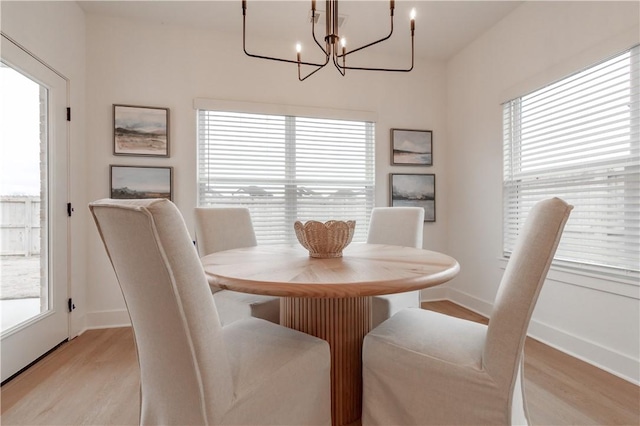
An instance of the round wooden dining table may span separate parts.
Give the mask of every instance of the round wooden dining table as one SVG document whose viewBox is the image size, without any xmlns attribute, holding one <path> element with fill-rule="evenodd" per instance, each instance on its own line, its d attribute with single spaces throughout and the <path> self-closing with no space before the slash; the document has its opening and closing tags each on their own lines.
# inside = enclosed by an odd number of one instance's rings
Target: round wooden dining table
<svg viewBox="0 0 640 426">
<path fill-rule="evenodd" d="M 371 329 L 371 296 L 407 292 L 426 288 L 447 282 L 459 272 L 459 263 L 450 256 L 429 250 L 387 245 L 352 243 L 343 252 L 343 256 L 338 258 L 311 258 L 305 249 L 297 245 L 267 245 L 217 252 L 201 258 L 206 274 L 223 289 L 265 295 L 280 296 L 280 324 L 319 337 L 329 342 L 332 360 L 332 422 L 333 426 L 351 424 L 358 421 L 361 415 L 362 391 L 362 372 L 361 367 L 362 345 L 364 337 Z"/>
</svg>

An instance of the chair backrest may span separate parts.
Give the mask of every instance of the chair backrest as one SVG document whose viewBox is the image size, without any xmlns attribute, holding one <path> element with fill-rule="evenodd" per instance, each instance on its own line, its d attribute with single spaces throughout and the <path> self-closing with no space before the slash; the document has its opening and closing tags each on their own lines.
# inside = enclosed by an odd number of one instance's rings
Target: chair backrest
<svg viewBox="0 0 640 426">
<path fill-rule="evenodd" d="M 367 243 L 376 244 L 385 244 L 409 247 L 422 248 L 423 240 L 424 214 L 424 209 L 420 207 L 377 207 L 372 210 L 368 232 Z"/>
<path fill-rule="evenodd" d="M 244 207 L 197 207 L 195 210 L 195 235 L 198 252 L 201 257 L 219 251 L 256 246 L 257 242 L 251 218 L 249 209 Z"/>
<path fill-rule="evenodd" d="M 514 386 L 517 375 L 529 323 L 540 292 L 562 235 L 563 230 L 573 207 L 557 197 L 538 202 L 532 207 L 506 267 L 497 293 L 489 323 L 483 357 L 484 366 L 498 384 L 505 387 Z"/>
<path fill-rule="evenodd" d="M 181 214 L 173 203 L 164 199 L 142 200 L 116 200 L 104 199 L 89 204 L 90 209 L 121 288 L 132 322 L 141 374 L 141 424 L 215 424 L 228 408 L 232 397 L 232 380 L 218 316 L 204 272 Z"/>
</svg>

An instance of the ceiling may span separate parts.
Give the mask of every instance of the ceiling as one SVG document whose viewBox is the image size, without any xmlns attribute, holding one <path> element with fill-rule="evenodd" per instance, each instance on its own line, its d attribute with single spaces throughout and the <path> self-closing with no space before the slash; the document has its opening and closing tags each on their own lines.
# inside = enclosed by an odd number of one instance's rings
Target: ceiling
<svg viewBox="0 0 640 426">
<path fill-rule="evenodd" d="M 372 48 L 378 53 L 387 55 L 404 54 L 410 51 L 409 13 L 413 7 L 417 11 L 415 43 L 416 57 L 445 60 L 450 58 L 520 5 L 522 1 L 443 1 L 397 0 L 395 4 L 394 34 L 390 39 Z M 85 13 L 123 18 L 164 25 L 174 25 L 225 32 L 240 39 L 242 35 L 242 13 L 241 0 L 227 1 L 157 1 L 77 1 Z M 281 54 L 283 44 L 293 56 L 295 43 L 300 41 L 304 45 L 311 46 L 310 1 L 297 0 L 292 1 L 247 0 L 247 46 L 250 50 L 253 43 L 268 40 L 280 47 Z M 390 27 L 389 2 L 377 0 L 339 1 L 339 13 L 346 19 L 339 33 L 348 39 L 348 48 L 354 48 L 386 36 Z M 323 37 L 324 23 L 320 22 L 315 28 L 319 39 Z M 325 10 L 325 1 L 318 0 L 317 10 Z"/>
</svg>

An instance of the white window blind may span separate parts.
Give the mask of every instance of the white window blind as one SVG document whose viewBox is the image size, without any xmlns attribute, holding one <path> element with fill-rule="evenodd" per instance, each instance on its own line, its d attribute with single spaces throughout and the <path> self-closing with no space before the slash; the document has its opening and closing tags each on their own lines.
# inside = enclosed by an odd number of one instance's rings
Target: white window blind
<svg viewBox="0 0 640 426">
<path fill-rule="evenodd" d="M 504 186 L 503 249 L 506 256 L 511 253 L 516 239 L 531 206 L 540 199 L 556 196 L 564 199 L 575 207 L 567 224 L 555 260 L 570 266 L 614 275 L 638 277 L 640 258 L 640 166 L 639 153 L 640 113 L 640 68 L 638 46 L 630 50 L 532 93 L 509 101 L 503 105 L 504 139 Z"/>
<path fill-rule="evenodd" d="M 357 220 L 353 241 L 365 241 L 371 211 L 374 201 L 374 124 L 370 122 L 217 111 L 198 109 L 199 160 L 199 206 L 245 206 L 250 209 L 258 242 L 262 244 L 297 242 L 292 224 L 297 220 Z"/>
</svg>

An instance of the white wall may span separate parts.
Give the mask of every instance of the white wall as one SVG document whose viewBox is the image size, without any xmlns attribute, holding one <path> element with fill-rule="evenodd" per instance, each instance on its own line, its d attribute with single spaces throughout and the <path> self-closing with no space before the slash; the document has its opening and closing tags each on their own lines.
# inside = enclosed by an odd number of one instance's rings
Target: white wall
<svg viewBox="0 0 640 426">
<path fill-rule="evenodd" d="M 369 111 L 377 113 L 376 140 L 376 205 L 388 205 L 388 173 L 393 172 L 437 173 L 437 222 L 425 224 L 425 246 L 438 250 L 446 249 L 447 209 L 446 177 L 445 84 L 444 63 L 418 62 L 413 72 L 405 74 L 351 72 L 343 79 L 332 66 L 322 70 L 304 82 L 298 82 L 296 66 L 249 58 L 241 51 L 240 34 L 221 35 L 211 31 L 150 24 L 88 15 L 87 20 L 87 129 L 89 198 L 96 199 L 109 196 L 109 164 L 174 166 L 174 200 L 185 217 L 188 227 L 192 230 L 192 211 L 196 204 L 196 112 L 192 107 L 194 98 L 200 98 Z M 167 107 L 171 110 L 171 157 L 166 159 L 112 156 L 112 107 L 113 103 Z M 87 291 L 88 327 L 108 326 L 128 321 L 120 292 L 96 232 L 89 225 L 90 241 L 88 260 L 91 273 Z M 389 136 L 391 127 L 434 130 L 435 156 L 433 168 L 390 167 Z"/>
<path fill-rule="evenodd" d="M 69 98 L 72 111 L 72 119 L 70 127 L 70 200 L 74 204 L 75 212 L 70 222 L 71 248 L 70 293 L 74 298 L 77 308 L 71 316 L 70 335 L 74 336 L 83 330 L 86 307 L 84 302 L 86 285 L 86 252 L 87 242 L 86 233 L 88 218 L 86 191 L 85 130 L 85 38 L 84 12 L 73 2 L 9 2 L 3 1 L 0 6 L 2 31 L 48 65 L 67 78 L 69 82 Z"/>
<path fill-rule="evenodd" d="M 501 262 L 502 174 L 502 102 L 542 86 L 637 44 L 640 38 L 638 2 L 526 2 L 449 62 L 447 68 L 448 185 L 445 189 L 449 194 L 449 253 L 459 260 L 463 271 L 450 285 L 449 298 L 488 316 L 503 271 Z M 530 335 L 635 382 L 639 382 L 640 318 L 638 287 L 568 274 L 551 273 L 543 290 L 530 327 Z M 607 292 L 612 287 L 623 287 L 628 296 L 620 296 Z"/>
</svg>

